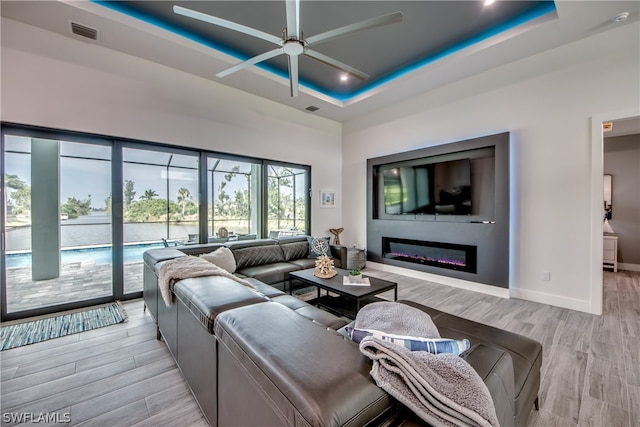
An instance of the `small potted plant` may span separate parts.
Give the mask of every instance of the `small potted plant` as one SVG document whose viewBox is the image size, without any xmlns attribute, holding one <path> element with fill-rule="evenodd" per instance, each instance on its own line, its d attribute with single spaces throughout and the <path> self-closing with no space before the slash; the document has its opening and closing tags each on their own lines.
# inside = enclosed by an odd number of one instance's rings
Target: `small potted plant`
<svg viewBox="0 0 640 427">
<path fill-rule="evenodd" d="M 349 279 L 351 283 L 360 283 L 362 280 L 362 275 L 360 270 L 358 269 L 351 269 L 349 273 Z"/>
</svg>

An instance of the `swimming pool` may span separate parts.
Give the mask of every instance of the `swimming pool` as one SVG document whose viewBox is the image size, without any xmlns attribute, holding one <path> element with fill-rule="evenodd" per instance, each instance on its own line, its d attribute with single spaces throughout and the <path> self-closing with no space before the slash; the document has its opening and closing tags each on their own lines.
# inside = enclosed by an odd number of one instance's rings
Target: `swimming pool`
<svg viewBox="0 0 640 427">
<path fill-rule="evenodd" d="M 100 247 L 65 249 L 61 251 L 61 262 L 64 264 L 94 260 L 96 265 L 107 265 L 112 263 L 112 249 L 110 245 Z M 143 253 L 148 249 L 165 247 L 161 241 L 156 243 L 138 244 L 125 245 L 124 250 L 124 263 L 141 262 Z M 18 268 L 31 267 L 32 260 L 32 256 L 30 252 L 21 253 L 7 254 L 5 260 L 6 268 Z"/>
</svg>

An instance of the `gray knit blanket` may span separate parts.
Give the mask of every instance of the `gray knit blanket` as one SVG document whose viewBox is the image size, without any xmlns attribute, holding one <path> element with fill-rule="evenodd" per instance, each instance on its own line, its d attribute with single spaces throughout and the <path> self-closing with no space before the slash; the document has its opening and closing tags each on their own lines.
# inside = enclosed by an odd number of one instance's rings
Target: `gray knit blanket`
<svg viewBox="0 0 640 427">
<path fill-rule="evenodd" d="M 162 297 L 167 307 L 173 303 L 172 294 L 173 288 L 176 282 L 183 279 L 210 276 L 221 276 L 226 277 L 252 289 L 256 289 L 251 283 L 236 276 L 202 258 L 193 256 L 185 256 L 162 262 L 157 269 L 158 273 L 158 283 Z"/>
<path fill-rule="evenodd" d="M 492 398 L 486 386 L 475 370 L 464 359 L 452 354 L 434 354 L 424 351 L 411 351 L 404 347 L 369 336 L 360 341 L 360 351 L 373 361 L 371 375 L 379 386 L 410 409 L 423 420 L 434 426 L 499 426 Z M 439 338 L 439 334 L 429 315 L 405 304 L 386 302 L 380 302 L 365 306 L 358 314 L 354 327 L 375 329 L 387 332 L 427 338 Z"/>
</svg>

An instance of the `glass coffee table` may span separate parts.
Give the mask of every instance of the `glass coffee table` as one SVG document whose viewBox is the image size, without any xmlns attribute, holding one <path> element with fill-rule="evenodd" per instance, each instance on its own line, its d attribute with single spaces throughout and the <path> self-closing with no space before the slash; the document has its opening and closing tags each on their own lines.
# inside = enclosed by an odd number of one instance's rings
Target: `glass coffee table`
<svg viewBox="0 0 640 427">
<path fill-rule="evenodd" d="M 364 275 L 362 276 L 368 278 L 370 285 L 343 285 L 343 277 L 349 274 L 348 270 L 336 268 L 337 275 L 328 279 L 319 278 L 314 275 L 315 268 L 291 272 L 289 276 L 288 292 L 291 293 L 292 289 L 292 282 L 294 279 L 313 286 L 317 287 L 317 298 L 308 302 L 326 310 L 349 318 L 354 319 L 358 311 L 365 305 L 372 302 L 385 300 L 375 296 L 381 293 L 392 290 L 394 291 L 394 301 L 397 301 L 397 283 L 377 278 Z M 326 295 L 321 295 L 322 290 L 326 291 Z"/>
</svg>

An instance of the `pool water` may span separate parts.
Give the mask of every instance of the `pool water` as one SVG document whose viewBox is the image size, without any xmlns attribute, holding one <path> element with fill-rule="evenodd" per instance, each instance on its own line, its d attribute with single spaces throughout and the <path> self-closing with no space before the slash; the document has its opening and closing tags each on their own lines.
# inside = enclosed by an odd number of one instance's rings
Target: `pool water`
<svg viewBox="0 0 640 427">
<path fill-rule="evenodd" d="M 112 263 L 112 250 L 111 246 L 105 246 L 101 247 L 97 247 L 77 249 L 69 249 L 61 251 L 61 260 L 62 264 L 81 262 L 94 260 L 96 265 L 108 265 Z M 124 248 L 124 263 L 142 262 L 143 258 L 142 255 L 148 249 L 164 247 L 163 243 L 150 243 L 148 244 L 142 244 L 126 245 Z M 7 254 L 5 260 L 6 268 L 18 268 L 31 267 L 32 261 L 32 257 L 30 252 L 27 253 Z"/>
</svg>

